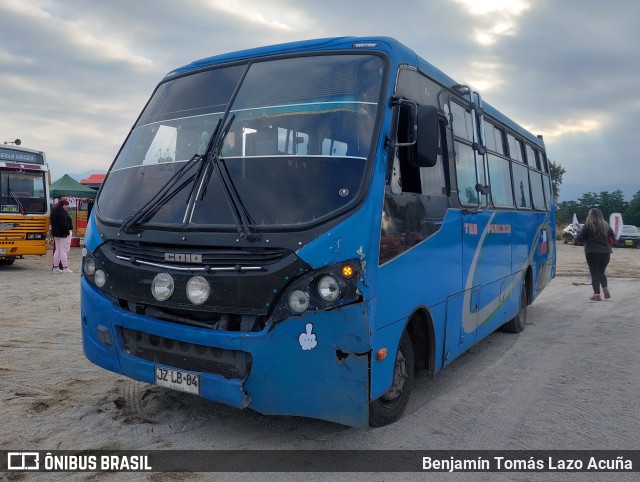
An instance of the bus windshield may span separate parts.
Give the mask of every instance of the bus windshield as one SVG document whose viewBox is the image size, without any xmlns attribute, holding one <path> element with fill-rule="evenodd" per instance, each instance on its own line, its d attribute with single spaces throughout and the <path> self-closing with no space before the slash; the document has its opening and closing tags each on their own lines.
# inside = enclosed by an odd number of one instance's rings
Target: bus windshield
<svg viewBox="0 0 640 482">
<path fill-rule="evenodd" d="M 355 200 L 363 185 L 363 180 L 371 150 L 384 64 L 382 58 L 374 55 L 317 55 L 298 58 L 279 59 L 212 69 L 169 80 L 158 87 L 117 157 L 104 185 L 97 204 L 101 216 L 106 220 L 121 222 L 137 212 L 194 156 L 203 155 L 219 122 L 228 110 L 229 130 L 221 146 L 219 159 L 251 220 L 257 226 L 292 225 L 313 222 L 345 208 Z M 195 178 L 196 169 L 189 167 L 187 173 L 195 179 L 163 200 L 163 206 L 148 220 L 149 224 L 187 224 L 195 226 L 232 225 L 234 220 L 220 177 L 215 173 Z M 192 183 L 208 183 L 195 189 Z"/>
<path fill-rule="evenodd" d="M 27 172 L 20 170 L 14 170 L 4 169 L 0 171 L 0 213 L 43 214 L 47 212 L 47 198 L 45 188 L 45 172 Z"/>
</svg>

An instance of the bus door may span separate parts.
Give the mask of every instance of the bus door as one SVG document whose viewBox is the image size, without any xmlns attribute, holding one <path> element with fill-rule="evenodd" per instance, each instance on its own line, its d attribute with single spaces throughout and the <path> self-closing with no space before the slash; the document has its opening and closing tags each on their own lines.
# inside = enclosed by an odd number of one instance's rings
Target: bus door
<svg viewBox="0 0 640 482">
<path fill-rule="evenodd" d="M 511 212 L 484 211 L 462 214 L 462 255 L 463 291 L 447 298 L 447 334 L 446 349 L 451 352 L 450 358 L 457 352 L 463 351 L 480 338 L 485 336 L 507 320 L 509 312 L 514 310 L 507 303 L 514 285 L 511 269 L 512 258 L 511 251 Z"/>
<path fill-rule="evenodd" d="M 482 293 L 482 285 L 486 282 L 484 274 L 485 267 L 481 267 L 487 226 L 495 213 L 488 211 L 488 199 L 489 193 L 486 152 L 482 124 L 483 120 L 480 97 L 467 86 L 459 86 L 462 96 L 468 96 L 468 101 L 459 98 L 449 103 L 452 122 L 454 152 L 455 156 L 457 193 L 461 207 L 462 269 L 461 292 L 448 297 L 447 302 L 447 319 L 444 364 L 448 363 L 458 355 L 476 342 L 481 307 Z"/>
<path fill-rule="evenodd" d="M 468 348 L 476 342 L 476 332 L 480 287 L 476 287 L 471 289 L 452 295 L 447 298 L 446 329 L 446 333 L 444 355 L 444 365 L 448 364 Z"/>
</svg>

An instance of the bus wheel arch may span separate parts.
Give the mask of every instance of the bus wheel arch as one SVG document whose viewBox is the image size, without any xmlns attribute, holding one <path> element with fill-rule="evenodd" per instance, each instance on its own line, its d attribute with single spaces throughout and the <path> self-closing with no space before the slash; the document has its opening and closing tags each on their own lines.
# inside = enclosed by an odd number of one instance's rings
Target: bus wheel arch
<svg viewBox="0 0 640 482">
<path fill-rule="evenodd" d="M 408 403 L 413 385 L 414 374 L 417 369 L 427 369 L 430 374 L 434 373 L 435 363 L 434 336 L 431 316 L 426 308 L 420 307 L 411 315 L 402 333 L 396 356 L 392 384 L 389 390 L 379 398 L 370 402 L 369 411 L 369 422 L 371 426 L 377 427 L 387 425 L 396 421 L 401 417 Z"/>
<path fill-rule="evenodd" d="M 413 383 L 415 365 L 412 339 L 405 328 L 402 333 L 396 356 L 392 384 L 388 391 L 369 403 L 369 425 L 375 427 L 379 427 L 387 425 L 396 421 L 401 417 L 408 403 Z"/>
<path fill-rule="evenodd" d="M 426 369 L 430 377 L 435 373 L 435 337 L 432 318 L 426 307 L 423 306 L 416 309 L 410 317 L 406 327 L 413 344 L 415 364 L 415 369 Z"/>
<path fill-rule="evenodd" d="M 510 333 L 520 333 L 526 328 L 527 306 L 531 303 L 532 275 L 532 270 L 529 266 L 523 277 L 519 292 L 519 306 L 518 313 L 510 320 L 502 326 L 503 330 Z"/>
</svg>

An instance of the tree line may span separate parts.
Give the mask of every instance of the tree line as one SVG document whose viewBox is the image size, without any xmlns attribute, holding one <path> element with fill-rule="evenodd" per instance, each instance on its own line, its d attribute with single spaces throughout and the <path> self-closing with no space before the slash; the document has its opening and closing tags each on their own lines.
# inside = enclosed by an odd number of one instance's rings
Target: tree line
<svg viewBox="0 0 640 482">
<path fill-rule="evenodd" d="M 556 216 L 558 225 L 568 224 L 572 222 L 573 214 L 575 213 L 580 223 L 584 222 L 590 209 L 595 207 L 600 209 L 607 221 L 612 213 L 621 213 L 624 224 L 640 226 L 640 191 L 636 192 L 630 202 L 625 201 L 622 190 L 619 189 L 612 192 L 607 191 L 603 191 L 598 194 L 594 192 L 589 192 L 584 194 L 576 201 L 565 201 L 557 203 L 556 210 Z"/>
<path fill-rule="evenodd" d="M 572 222 L 574 212 L 580 222 L 584 222 L 590 209 L 594 207 L 599 208 L 607 221 L 612 213 L 621 213 L 624 224 L 640 226 L 640 191 L 636 192 L 630 202 L 626 202 L 622 191 L 619 189 L 612 192 L 603 191 L 598 194 L 594 192 L 589 192 L 584 194 L 576 201 L 565 201 L 557 203 L 556 208 L 556 216 L 557 224 L 561 226 Z M 557 200 L 562 182 L 562 178 L 566 171 L 560 164 L 550 161 L 550 171 L 552 183 L 553 194 L 556 200 Z"/>
</svg>

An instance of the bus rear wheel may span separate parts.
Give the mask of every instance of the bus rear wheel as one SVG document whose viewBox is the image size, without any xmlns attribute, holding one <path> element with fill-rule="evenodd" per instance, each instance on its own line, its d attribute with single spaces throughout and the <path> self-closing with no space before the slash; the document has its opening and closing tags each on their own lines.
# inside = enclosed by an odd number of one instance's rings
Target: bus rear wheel
<svg viewBox="0 0 640 482">
<path fill-rule="evenodd" d="M 514 333 L 518 333 L 522 332 L 525 328 L 526 324 L 526 320 L 528 300 L 527 295 L 527 285 L 526 280 L 523 280 L 521 289 L 519 310 L 516 316 L 508 322 L 503 325 L 503 330 L 507 332 Z"/>
<path fill-rule="evenodd" d="M 369 408 L 369 422 L 370 426 L 377 427 L 384 426 L 394 422 L 400 418 L 407 406 L 412 388 L 415 364 L 414 357 L 414 353 L 411 339 L 406 331 L 404 331 L 401 339 L 399 348 L 397 352 L 394 370 L 392 387 L 389 390 L 377 399 L 371 402 Z"/>
</svg>

